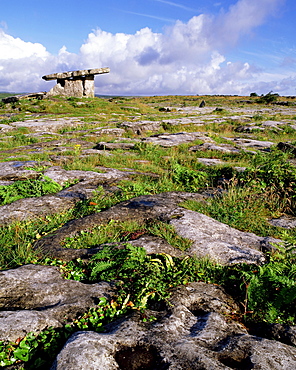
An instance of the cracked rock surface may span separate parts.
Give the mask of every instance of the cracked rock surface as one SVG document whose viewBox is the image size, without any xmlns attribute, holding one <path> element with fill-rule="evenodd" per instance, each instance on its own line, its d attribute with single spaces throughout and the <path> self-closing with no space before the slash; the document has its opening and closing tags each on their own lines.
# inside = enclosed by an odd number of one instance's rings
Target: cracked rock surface
<svg viewBox="0 0 296 370">
<path fill-rule="evenodd" d="M 61 244 L 66 237 L 73 236 L 81 230 L 87 230 L 97 225 L 106 224 L 111 220 L 118 220 L 123 221 L 135 219 L 139 221 L 144 221 L 150 219 L 156 219 L 163 220 L 173 225 L 179 235 L 192 240 L 192 246 L 186 251 L 186 255 L 203 257 L 207 256 L 223 264 L 242 263 L 255 263 L 259 264 L 265 261 L 263 250 L 270 250 L 273 248 L 272 243 L 277 243 L 279 240 L 257 236 L 251 233 L 242 232 L 228 226 L 205 215 L 197 212 L 187 210 L 178 205 L 186 199 L 203 199 L 201 195 L 194 193 L 171 192 L 154 195 L 141 196 L 118 204 L 105 211 L 87 216 L 78 220 L 74 220 L 68 223 L 58 230 L 53 235 L 44 238 L 36 244 L 36 248 L 44 253 L 60 258 L 67 259 L 82 257 L 84 258 L 92 254 L 91 249 L 84 249 L 74 250 L 63 248 Z"/>
<path fill-rule="evenodd" d="M 158 317 L 157 321 L 149 324 L 143 323 L 137 314 L 127 318 L 108 325 L 105 333 L 83 332 L 77 332 L 68 341 L 56 359 L 51 369 L 55 370 L 66 369 L 90 369 L 103 368 L 107 370 L 120 369 L 208 369 L 293 369 L 296 365 L 296 348 L 271 340 L 249 335 L 245 327 L 230 319 L 230 315 L 238 311 L 238 307 L 226 293 L 219 287 L 210 284 L 198 283 L 192 283 L 185 287 L 176 288 L 170 301 L 173 305 L 165 311 L 156 313 Z"/>
<path fill-rule="evenodd" d="M 109 299 L 114 293 L 114 289 L 110 284 L 103 282 L 95 284 L 85 284 L 72 280 L 65 280 L 61 275 L 58 268 L 50 266 L 32 265 L 25 265 L 18 268 L 0 272 L 0 340 L 14 341 L 18 338 L 22 338 L 29 332 L 39 332 L 50 326 L 57 327 L 64 325 L 67 320 L 76 318 L 77 315 L 86 312 L 89 308 L 97 305 L 101 297 L 105 297 Z"/>
</svg>

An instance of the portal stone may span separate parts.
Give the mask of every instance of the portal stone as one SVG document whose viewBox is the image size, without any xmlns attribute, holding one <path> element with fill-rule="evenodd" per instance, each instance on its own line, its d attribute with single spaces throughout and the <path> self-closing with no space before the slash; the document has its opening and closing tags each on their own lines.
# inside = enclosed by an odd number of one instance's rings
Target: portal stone
<svg viewBox="0 0 296 370">
<path fill-rule="evenodd" d="M 99 69 L 94 69 L 73 71 L 61 73 L 57 73 L 43 76 L 42 78 L 47 81 L 57 79 L 57 84 L 45 95 L 50 96 L 55 96 L 57 95 L 73 97 L 94 97 L 94 76 L 97 74 L 109 73 L 111 69 L 107 68 L 97 68 Z"/>
</svg>

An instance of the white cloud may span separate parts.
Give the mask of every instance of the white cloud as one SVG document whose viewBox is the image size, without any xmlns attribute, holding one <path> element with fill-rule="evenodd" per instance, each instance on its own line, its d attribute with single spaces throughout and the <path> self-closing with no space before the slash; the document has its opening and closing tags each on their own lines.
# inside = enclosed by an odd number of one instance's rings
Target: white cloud
<svg viewBox="0 0 296 370">
<path fill-rule="evenodd" d="M 29 57 L 39 57 L 45 59 L 49 56 L 49 54 L 44 46 L 38 43 L 34 43 L 26 42 L 18 38 L 14 38 L 6 33 L 0 29 L 0 60 L 17 59 Z"/>
<path fill-rule="evenodd" d="M 163 33 L 156 33 L 148 28 L 144 28 L 133 34 L 118 33 L 114 34 L 98 29 L 90 33 L 80 49 L 80 54 L 69 53 L 64 45 L 56 56 L 49 54 L 43 45 L 24 41 L 18 38 L 14 38 L 3 31 L 0 32 L 0 90 L 17 91 L 28 91 L 49 90 L 53 84 L 42 81 L 41 76 L 49 73 L 86 68 L 110 67 L 111 71 L 108 75 L 97 76 L 95 80 L 96 92 L 102 94 L 240 94 L 248 94 L 254 85 L 255 77 L 260 76 L 261 71 L 244 61 L 232 63 L 224 54 L 225 48 L 236 43 L 241 36 L 250 32 L 264 21 L 284 0 L 247 0 L 239 0 L 227 13 L 221 14 L 215 18 L 205 15 L 195 16 L 186 23 L 178 21 L 173 25 L 165 29 Z M 281 85 L 287 87 L 287 81 Z"/>
<path fill-rule="evenodd" d="M 268 17 L 275 14 L 282 4 L 284 4 L 285 0 L 239 0 L 234 5 L 230 6 L 229 11 L 215 18 L 211 27 L 210 26 L 211 31 L 217 31 L 211 35 L 213 35 L 212 40 L 216 39 L 216 44 L 218 45 L 225 46 L 230 44 L 234 45 L 242 35 L 248 34 L 253 31 L 254 28 L 262 24 L 266 19 Z"/>
</svg>

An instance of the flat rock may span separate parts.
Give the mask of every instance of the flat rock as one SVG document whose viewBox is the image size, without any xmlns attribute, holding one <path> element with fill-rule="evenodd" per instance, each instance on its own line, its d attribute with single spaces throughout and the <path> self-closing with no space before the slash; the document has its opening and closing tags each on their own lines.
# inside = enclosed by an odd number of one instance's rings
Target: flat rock
<svg viewBox="0 0 296 370">
<path fill-rule="evenodd" d="M 268 121 L 263 121 L 261 125 L 262 125 L 262 127 L 270 128 L 274 128 L 277 129 L 281 126 L 289 124 L 287 123 L 289 122 L 278 121 L 266 120 Z"/>
<path fill-rule="evenodd" d="M 58 166 L 53 167 L 49 168 L 43 174 L 63 186 L 65 183 L 77 180 L 82 181 L 92 181 L 97 184 L 104 183 L 112 181 L 120 180 L 121 179 L 126 178 L 133 172 L 129 171 L 121 171 L 116 169 L 101 167 L 97 168 L 99 172 L 92 171 L 70 170 L 65 170 Z"/>
<path fill-rule="evenodd" d="M 139 121 L 123 122 L 118 126 L 122 128 L 126 131 L 131 131 L 139 135 L 140 135 L 144 132 L 150 131 L 154 132 L 159 130 L 162 127 L 161 122 L 156 121 L 152 121 L 144 120 L 143 121 Z"/>
<path fill-rule="evenodd" d="M 204 125 L 204 121 L 201 118 L 197 117 L 180 117 L 182 118 L 169 119 L 161 121 L 166 125 L 176 126 L 177 125 L 192 125 L 190 124 L 199 125 Z"/>
<path fill-rule="evenodd" d="M 77 170 L 67 171 L 58 166 L 51 167 L 44 171 L 44 175 L 61 185 L 77 181 L 78 183 L 68 187 L 59 192 L 54 195 L 45 195 L 40 197 L 36 197 L 20 199 L 10 204 L 0 206 L 0 225 L 6 225 L 12 223 L 44 216 L 66 211 L 74 207 L 79 200 L 84 200 L 92 198 L 94 192 L 99 186 L 113 183 L 117 181 L 128 177 L 134 171 L 121 171 L 116 169 L 112 169 L 100 167 L 98 169 L 106 172 L 83 171 Z M 3 178 L 23 179 L 27 174 L 26 170 L 21 170 L 17 175 L 10 175 Z M 34 178 L 41 175 L 34 171 L 28 171 L 30 176 Z M 5 162 L 10 164 L 19 163 L 23 165 L 28 162 Z M 12 168 L 8 164 L 8 169 Z"/>
<path fill-rule="evenodd" d="M 288 229 L 295 228 L 296 226 L 296 218 L 291 216 L 283 216 L 276 219 L 271 219 L 269 222 L 270 224 L 274 226 L 283 228 Z"/>
<path fill-rule="evenodd" d="M 5 132 L 3 133 L 8 132 L 15 129 L 11 126 L 6 124 L 0 124 L 0 132 Z"/>
<path fill-rule="evenodd" d="M 90 76 L 98 74 L 110 73 L 110 68 L 106 67 L 107 68 L 100 68 L 81 70 L 65 72 L 62 72 L 46 75 L 42 77 L 46 81 L 50 80 L 61 79 L 70 79 L 74 77 L 79 77 Z"/>
<path fill-rule="evenodd" d="M 52 195 L 44 195 L 46 196 L 38 197 L 26 198 L 17 200 L 13 203 L 0 206 L 0 225 L 5 225 L 26 220 L 53 214 L 55 213 L 64 212 L 74 207 L 75 204 L 79 199 L 73 197 L 69 198 L 60 197 Z"/>
<path fill-rule="evenodd" d="M 78 315 L 87 311 L 91 307 L 95 307 L 101 297 L 109 298 L 114 294 L 114 290 L 110 284 L 103 282 L 95 284 L 85 284 L 72 280 L 65 280 L 56 267 L 36 265 L 25 265 L 18 268 L 0 272 L 0 340 L 14 341 L 32 331 L 39 332 L 49 326 L 60 327 L 68 320 L 74 319 Z"/>
<path fill-rule="evenodd" d="M 103 135 L 109 135 L 121 137 L 126 131 L 122 128 L 102 128 L 97 131 L 93 132 L 96 134 Z"/>
<path fill-rule="evenodd" d="M 251 233 L 242 232 L 200 213 L 184 209 L 182 217 L 170 220 L 170 224 L 174 226 L 178 234 L 193 241 L 192 246 L 185 252 L 192 256 L 204 257 L 208 256 L 209 258 L 217 261 L 222 264 L 248 263 L 260 264 L 265 262 L 265 256 L 261 251 L 264 247 L 265 242 L 269 243 L 273 240 L 268 240 Z"/>
<path fill-rule="evenodd" d="M 226 162 L 221 161 L 223 160 L 212 158 L 197 158 L 196 160 L 200 163 L 201 163 L 207 166 L 213 166 L 226 164 Z"/>
<path fill-rule="evenodd" d="M 276 144 L 274 142 L 266 141 L 255 140 L 243 138 L 228 138 L 228 140 L 232 140 L 236 145 L 243 147 L 248 147 L 258 149 L 268 149 L 274 145 Z"/>
<path fill-rule="evenodd" d="M 33 170 L 26 170 L 25 167 L 33 167 L 37 165 L 37 162 L 33 161 L 10 161 L 8 162 L 1 162 L 0 165 L 0 180 L 7 181 L 13 181 L 31 179 L 36 179 L 41 176 L 40 175 L 40 174 Z"/>
<path fill-rule="evenodd" d="M 189 151 L 194 151 L 192 152 L 198 151 L 202 151 L 209 150 L 218 151 L 224 153 L 238 153 L 241 151 L 240 150 L 229 144 L 218 144 L 206 142 L 202 144 L 193 146 L 189 148 Z"/>
<path fill-rule="evenodd" d="M 67 118 L 51 119 L 47 119 L 41 118 L 39 119 L 29 120 L 17 122 L 14 122 L 10 123 L 10 127 L 11 125 L 15 130 L 15 128 L 24 127 L 31 129 L 29 130 L 38 131 L 45 131 L 43 130 L 52 131 L 56 131 L 66 126 L 72 126 L 74 127 L 78 125 L 82 125 L 86 123 L 82 121 L 78 118 Z"/>
<path fill-rule="evenodd" d="M 179 145 L 192 142 L 199 139 L 200 140 L 207 142 L 213 142 L 213 140 L 205 135 L 204 133 L 198 132 L 186 133 L 188 132 L 178 132 L 180 133 L 168 134 L 160 134 L 151 136 L 142 140 L 145 142 L 147 142 L 162 146 L 163 147 L 170 147 Z"/>
<path fill-rule="evenodd" d="M 243 126 L 239 126 L 233 131 L 237 132 L 250 133 L 256 131 L 263 131 L 264 129 L 264 127 L 252 125 L 247 125 Z"/>
<path fill-rule="evenodd" d="M 178 234 L 193 241 L 193 244 L 186 254 L 192 256 L 209 257 L 223 264 L 244 263 L 257 263 L 261 264 L 265 261 L 265 257 L 261 250 L 270 250 L 274 249 L 272 243 L 281 242 L 276 239 L 259 237 L 254 234 L 242 232 L 226 225 L 207 216 L 197 212 L 187 210 L 179 206 L 179 203 L 187 199 L 195 199 L 204 200 L 203 196 L 198 194 L 173 192 L 171 193 L 164 193 L 156 195 L 142 196 L 120 203 L 102 212 L 87 216 L 81 219 L 72 221 L 68 223 L 60 229 L 56 231 L 54 235 L 41 239 L 35 246 L 43 253 L 48 253 L 53 256 L 64 259 L 70 259 L 80 257 L 86 257 L 92 253 L 90 249 L 84 249 L 76 250 L 63 248 L 61 244 L 66 237 L 74 236 L 77 232 L 91 228 L 96 225 L 108 223 L 111 220 L 133 220 L 144 221 L 150 219 L 158 219 L 172 224 L 175 228 Z"/>
</svg>

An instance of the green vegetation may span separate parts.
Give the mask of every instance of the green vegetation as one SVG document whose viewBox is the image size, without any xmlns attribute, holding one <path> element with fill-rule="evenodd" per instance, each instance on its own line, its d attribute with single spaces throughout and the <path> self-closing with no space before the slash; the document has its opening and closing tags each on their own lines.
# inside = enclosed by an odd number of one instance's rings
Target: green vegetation
<svg viewBox="0 0 296 370">
<path fill-rule="evenodd" d="M 274 93 L 271 91 L 265 95 L 261 95 L 261 96 L 257 101 L 258 103 L 263 104 L 268 104 L 276 102 L 280 94 Z"/>
<path fill-rule="evenodd" d="M 152 235 L 160 237 L 168 241 L 169 244 L 181 250 L 186 250 L 191 246 L 192 242 L 178 235 L 172 226 L 163 222 L 155 220 L 148 220 L 145 222 L 140 223 L 136 221 L 118 221 L 112 220 L 106 225 L 93 226 L 90 230 L 83 230 L 74 236 L 66 238 L 62 243 L 63 247 L 78 249 L 87 247 L 89 248 L 108 243 L 120 242 L 135 239 L 144 234 Z M 90 202 L 95 204 L 95 208 L 98 205 L 94 202 Z"/>
<path fill-rule="evenodd" d="M 279 152 L 274 146 L 270 151 L 256 153 L 252 150 L 238 153 L 224 153 L 217 151 L 188 151 L 191 146 L 201 144 L 200 139 L 193 143 L 166 148 L 139 141 L 129 151 L 121 149 L 98 155 L 83 155 L 83 144 L 67 142 L 62 154 L 56 151 L 54 140 L 33 136 L 27 128 L 17 128 L 8 133 L 0 133 L 1 161 L 9 161 L 21 158 L 40 161 L 40 166 L 29 168 L 36 171 L 36 179 L 16 181 L 9 186 L 0 186 L 0 205 L 8 204 L 18 199 L 59 192 L 62 187 L 42 175 L 47 167 L 58 164 L 65 170 L 101 171 L 105 167 L 134 172 L 128 179 L 110 185 L 117 185 L 109 192 L 104 186 L 98 186 L 91 199 L 79 201 L 70 211 L 0 227 L 0 269 L 12 268 L 30 263 L 58 266 L 65 278 L 90 283 L 105 281 L 117 281 L 118 295 L 110 302 L 102 298 L 97 307 L 64 324 L 62 328 L 48 328 L 38 335 L 31 333 L 14 343 L 0 342 L 0 367 L 23 363 L 26 369 L 46 368 L 72 333 L 78 330 L 104 331 L 104 325 L 136 309 L 144 321 L 156 319 L 147 314 L 147 309 L 168 306 L 173 287 L 197 281 L 222 285 L 240 305 L 241 310 L 233 317 L 246 325 L 260 323 L 279 323 L 287 325 L 296 325 L 295 307 L 296 301 L 296 263 L 295 256 L 296 232 L 294 228 L 286 230 L 271 225 L 268 220 L 285 215 L 296 215 L 296 168 L 290 162 L 293 158 L 292 154 Z M 41 257 L 33 247 L 37 240 L 53 233 L 68 221 L 102 211 L 122 201 L 141 195 L 158 193 L 167 191 L 210 192 L 214 195 L 204 201 L 186 201 L 182 206 L 208 215 L 237 229 L 284 240 L 282 248 L 267 255 L 267 263 L 261 266 L 247 265 L 222 266 L 209 260 L 185 257 L 191 241 L 180 237 L 171 225 L 161 220 L 132 221 L 119 222 L 115 220 L 82 231 L 65 239 L 61 244 L 67 248 L 88 248 L 101 246 L 101 250 L 90 261 L 74 260 L 69 262 Z M 197 107 L 205 99 L 210 114 L 216 118 L 203 126 L 192 124 L 178 126 L 163 121 L 159 133 L 168 133 L 200 131 L 217 143 L 231 143 L 230 139 L 242 136 L 234 130 L 242 123 L 233 115 L 232 108 L 241 107 L 243 97 L 162 96 L 158 97 L 123 97 L 84 99 L 57 97 L 43 101 L 27 100 L 0 106 L 0 123 L 6 124 L 31 118 L 36 114 L 52 117 L 81 117 L 84 121 L 83 125 L 62 127 L 57 133 L 67 140 L 73 138 L 95 144 L 100 141 L 112 142 L 148 136 L 153 133 L 138 134 L 129 131 L 120 140 L 114 135 L 101 136 L 96 132 L 100 127 L 118 128 L 122 122 L 144 119 L 159 121 L 185 117 L 177 109 L 167 112 L 159 108 L 166 106 L 183 107 Z M 144 249 L 133 246 L 127 242 L 145 234 L 161 237 L 184 253 L 184 258 L 176 258 L 164 253 L 147 255 Z M 294 119 L 282 112 L 274 116 L 262 110 L 262 104 L 282 102 L 283 98 L 271 92 L 262 97 L 251 93 L 252 119 L 259 126 L 266 120 Z M 254 133 L 252 138 L 273 141 L 276 145 L 280 140 L 296 142 L 296 131 L 286 124 L 281 131 L 266 130 Z M 221 159 L 225 164 L 216 166 L 204 166 L 196 158 Z M 30 145 L 52 140 L 41 153 L 32 151 Z M 233 167 L 246 167 L 242 173 Z M 56 162 L 50 162 L 54 153 Z"/>
<path fill-rule="evenodd" d="M 55 193 L 61 190 L 62 186 L 45 176 L 43 178 L 34 180 L 29 179 L 25 180 L 20 180 L 16 181 L 10 185 L 0 186 L 0 206 L 11 203 L 15 201 L 23 198 L 34 197 L 38 197 L 42 196 L 46 194 Z"/>
</svg>

